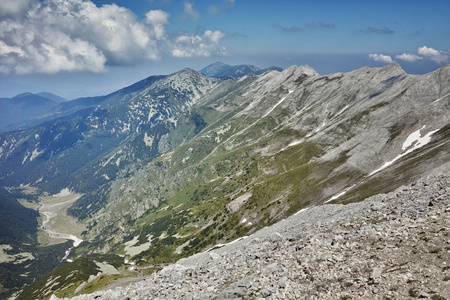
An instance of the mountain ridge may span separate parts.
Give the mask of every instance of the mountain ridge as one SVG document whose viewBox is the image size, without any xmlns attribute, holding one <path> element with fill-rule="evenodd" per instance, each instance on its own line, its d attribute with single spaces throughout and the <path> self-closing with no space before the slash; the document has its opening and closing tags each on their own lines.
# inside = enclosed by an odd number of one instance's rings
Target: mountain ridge
<svg viewBox="0 0 450 300">
<path fill-rule="evenodd" d="M 224 79 L 237 79 L 243 76 L 248 75 L 259 75 L 271 70 L 282 71 L 282 69 L 278 67 L 274 66 L 269 67 L 264 69 L 260 69 L 260 68 L 253 65 L 244 64 L 238 65 L 234 65 L 232 66 L 221 62 L 217 62 L 207 66 L 199 71 L 200 72 L 210 77 L 214 77 Z"/>
<path fill-rule="evenodd" d="M 160 266 L 209 248 L 217 244 L 226 243 L 275 223 L 303 209 L 327 203 L 345 203 L 358 201 L 381 192 L 389 192 L 430 172 L 449 160 L 450 118 L 450 64 L 426 75 L 408 75 L 396 63 L 380 68 L 362 68 L 351 72 L 320 75 L 308 66 L 292 66 L 282 71 L 272 70 L 259 75 L 244 76 L 236 80 L 224 80 L 207 77 L 194 70 L 186 69 L 120 93 L 109 103 L 121 103 L 116 106 L 103 106 L 81 117 L 18 133 L 0 134 L 0 181 L 10 185 L 29 184 L 54 195 L 64 189 L 84 193 L 67 212 L 87 229 L 80 237 L 85 241 L 68 256 L 74 261 L 90 255 L 107 255 L 115 265 L 127 268 L 132 261 L 136 276 L 150 265 Z M 53 293 L 70 293 L 68 273 L 59 273 L 58 289 L 51 291 L 35 284 L 34 290 L 48 297 Z M 70 143 L 56 143 L 66 137 Z M 91 269 L 85 276 L 95 275 Z"/>
</svg>

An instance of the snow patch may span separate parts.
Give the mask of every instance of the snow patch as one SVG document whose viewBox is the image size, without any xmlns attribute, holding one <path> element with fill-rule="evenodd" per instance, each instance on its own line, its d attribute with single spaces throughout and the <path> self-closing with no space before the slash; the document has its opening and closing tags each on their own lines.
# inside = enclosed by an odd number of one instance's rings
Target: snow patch
<svg viewBox="0 0 450 300">
<path fill-rule="evenodd" d="M 151 148 L 153 143 L 154 137 L 152 136 L 148 136 L 146 132 L 144 135 L 144 141 L 145 145 Z"/>
<path fill-rule="evenodd" d="M 284 97 L 276 104 L 261 118 L 263 118 L 267 116 L 277 107 L 288 97 L 286 96 Z M 294 90 L 289 90 L 288 93 L 289 96 L 293 91 Z"/>
<path fill-rule="evenodd" d="M 232 241 L 228 243 L 222 244 L 218 244 L 210 248 L 203 252 L 203 253 L 210 252 L 212 250 L 217 249 L 223 247 L 227 245 L 230 245 L 235 243 L 239 241 L 247 238 L 249 236 L 242 236 L 244 237 L 236 238 L 238 239 Z"/>
<path fill-rule="evenodd" d="M 138 242 L 138 236 L 135 236 L 132 240 L 125 243 L 125 248 L 124 250 L 128 256 L 133 256 L 137 255 L 146 250 L 151 246 L 151 241 L 153 237 L 153 235 L 149 235 L 146 243 L 137 246 L 133 246 Z"/>
<path fill-rule="evenodd" d="M 66 188 L 62 189 L 59 193 L 53 195 L 53 197 L 63 197 L 71 195 L 73 193 L 68 189 L 70 188 Z"/>
<path fill-rule="evenodd" d="M 294 216 L 295 216 L 301 213 L 302 212 L 306 211 L 307 210 L 311 208 L 309 207 L 305 208 L 304 208 L 295 213 Z"/>
<path fill-rule="evenodd" d="M 299 139 L 301 140 L 294 141 L 289 144 L 285 147 L 280 150 L 280 152 L 284 151 L 289 148 L 295 146 L 296 146 L 304 142 L 304 139 Z"/>
<path fill-rule="evenodd" d="M 447 94 L 443 96 L 444 97 L 439 98 L 436 100 L 431 103 L 434 103 L 439 102 L 440 101 L 446 97 L 450 95 L 450 93 Z"/>
<path fill-rule="evenodd" d="M 333 196 L 328 200 L 323 203 L 327 203 L 330 202 L 339 198 L 345 194 L 354 187 L 357 185 L 355 184 L 353 184 L 353 185 L 345 189 L 341 192 Z"/>
<path fill-rule="evenodd" d="M 335 115 L 334 118 L 338 116 L 343 113 L 343 112 L 349 108 L 349 105 L 347 105 Z"/>
<path fill-rule="evenodd" d="M 402 152 L 392 160 L 384 163 L 381 167 L 373 171 L 368 175 L 369 177 L 391 165 L 396 161 L 408 154 L 422 147 L 430 142 L 432 134 L 438 131 L 439 129 L 429 132 L 424 136 L 421 135 L 421 131 L 426 127 L 425 124 L 422 128 L 410 134 L 405 141 L 402 146 Z"/>
<path fill-rule="evenodd" d="M 41 151 L 36 150 L 38 149 L 34 149 L 31 155 L 30 160 L 31 161 L 32 161 L 38 156 L 44 152 L 43 150 Z"/>
<path fill-rule="evenodd" d="M 24 157 L 23 162 L 22 160 L 22 165 L 25 163 L 28 158 L 30 154 L 28 151 Z"/>
</svg>

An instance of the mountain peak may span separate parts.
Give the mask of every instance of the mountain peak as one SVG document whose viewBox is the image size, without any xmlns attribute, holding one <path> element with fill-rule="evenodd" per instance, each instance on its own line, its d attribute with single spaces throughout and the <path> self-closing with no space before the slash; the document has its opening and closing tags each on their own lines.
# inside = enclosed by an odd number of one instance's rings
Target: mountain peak
<svg viewBox="0 0 450 300">
<path fill-rule="evenodd" d="M 214 63 L 213 63 L 200 70 L 200 72 L 207 76 L 211 77 L 215 77 L 215 75 L 225 70 L 230 68 L 231 66 L 226 64 L 222 62 L 216 62 Z"/>
<path fill-rule="evenodd" d="M 381 68 L 380 67 L 380 71 L 387 72 L 399 73 L 406 74 L 406 73 L 402 68 L 398 62 L 393 62 Z"/>
<path fill-rule="evenodd" d="M 319 75 L 319 73 L 313 69 L 313 68 L 308 65 L 302 65 L 297 68 L 303 73 L 309 76 L 312 76 Z"/>
<path fill-rule="evenodd" d="M 19 94 L 13 97 L 13 99 L 15 98 L 19 98 L 32 96 L 36 94 L 34 94 L 29 92 L 26 92 Z"/>
<path fill-rule="evenodd" d="M 172 74 L 172 75 L 177 74 L 201 74 L 201 73 L 191 68 L 185 68 L 181 70 Z"/>
<path fill-rule="evenodd" d="M 284 72 L 289 73 L 298 73 L 299 75 L 304 74 L 308 76 L 319 76 L 319 72 L 318 74 L 313 68 L 308 65 L 304 65 L 298 66 L 294 65 L 284 70 Z"/>
</svg>

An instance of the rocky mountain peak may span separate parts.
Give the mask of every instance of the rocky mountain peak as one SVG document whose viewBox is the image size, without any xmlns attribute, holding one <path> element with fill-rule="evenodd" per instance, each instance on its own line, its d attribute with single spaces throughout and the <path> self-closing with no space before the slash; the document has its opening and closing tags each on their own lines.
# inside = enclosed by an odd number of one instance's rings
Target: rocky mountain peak
<svg viewBox="0 0 450 300">
<path fill-rule="evenodd" d="M 282 74 L 286 74 L 298 76 L 304 75 L 309 76 L 320 76 L 320 74 L 313 69 L 313 68 L 308 65 L 304 65 L 298 66 L 294 65 L 282 71 Z"/>
<path fill-rule="evenodd" d="M 231 66 L 226 64 L 222 62 L 215 62 L 202 69 L 202 70 L 199 71 L 207 76 L 211 76 L 212 77 L 217 74 L 231 67 Z"/>
<path fill-rule="evenodd" d="M 403 75 L 407 74 L 397 62 L 394 62 L 390 64 L 383 67 L 378 70 L 379 73 L 385 73 L 389 74 L 393 76 L 399 75 Z"/>
</svg>

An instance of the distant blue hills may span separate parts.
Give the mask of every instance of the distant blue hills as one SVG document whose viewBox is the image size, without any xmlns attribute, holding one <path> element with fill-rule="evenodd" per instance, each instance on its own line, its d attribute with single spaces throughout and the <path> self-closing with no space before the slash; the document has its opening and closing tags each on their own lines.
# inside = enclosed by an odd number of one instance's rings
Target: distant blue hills
<svg viewBox="0 0 450 300">
<path fill-rule="evenodd" d="M 282 71 L 283 69 L 275 66 L 267 67 L 269 68 L 262 69 L 253 65 L 246 64 L 236 65 L 230 65 L 220 62 L 215 63 L 211 64 L 204 68 L 199 71 L 207 76 L 212 77 L 224 79 L 236 79 L 249 74 L 258 75 L 262 74 L 268 71 L 273 70 Z"/>
</svg>

